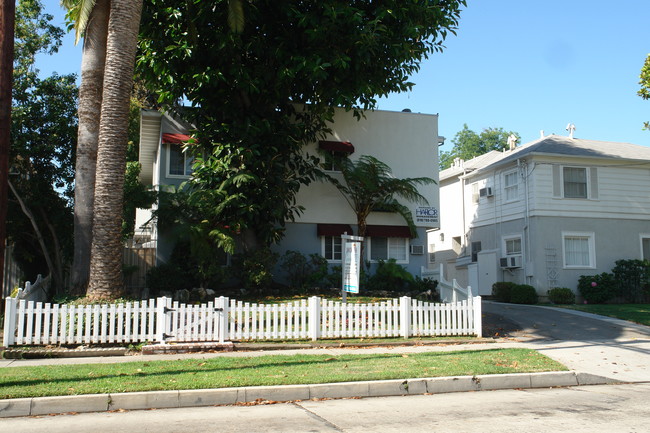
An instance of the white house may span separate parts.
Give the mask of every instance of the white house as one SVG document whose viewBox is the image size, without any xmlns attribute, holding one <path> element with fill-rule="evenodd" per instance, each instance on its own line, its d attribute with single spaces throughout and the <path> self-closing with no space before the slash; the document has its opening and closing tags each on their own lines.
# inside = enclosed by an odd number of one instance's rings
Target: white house
<svg viewBox="0 0 650 433">
<path fill-rule="evenodd" d="M 339 152 L 354 160 L 362 155 L 371 155 L 390 166 L 395 177 L 430 177 L 438 182 L 438 115 L 403 112 L 371 111 L 358 121 L 351 112 L 337 110 L 331 128 L 332 134 L 324 140 L 308 145 L 304 151 L 315 154 L 322 151 Z M 287 222 L 285 239 L 272 248 L 281 254 L 290 249 L 306 254 L 319 253 L 334 265 L 341 262 L 341 233 L 356 234 L 356 216 L 339 191 L 329 183 L 316 181 L 299 191 L 296 200 L 306 210 L 292 222 Z M 371 262 L 394 258 L 416 276 L 426 264 L 427 231 L 439 228 L 438 213 L 439 205 L 438 184 L 420 187 L 420 193 L 428 200 L 428 205 L 413 203 L 402 203 L 410 207 L 417 229 L 417 237 L 412 238 L 407 225 L 399 215 L 385 212 L 372 212 L 368 219 L 367 259 Z M 186 155 L 181 152 L 181 143 L 187 140 L 188 126 L 164 114 L 144 110 L 141 119 L 140 161 L 142 165 L 141 181 L 156 186 L 178 185 L 191 176 L 191 165 Z M 158 261 L 165 261 L 171 251 L 171 246 L 158 236 L 155 228 L 150 225 L 147 234 L 158 247 Z M 150 212 L 139 210 L 136 223 L 140 226 L 150 219 Z"/>
<path fill-rule="evenodd" d="M 577 292 L 577 282 L 580 275 L 592 275 L 611 271 L 618 259 L 650 259 L 650 148 L 627 143 L 606 142 L 551 135 L 503 152 L 494 151 L 468 161 L 456 160 L 452 167 L 440 172 L 440 192 L 442 207 L 440 230 L 429 233 L 430 266 L 435 267 L 442 265 L 447 279 L 456 278 L 462 285 L 469 284 L 482 295 L 489 295 L 495 281 L 509 281 L 533 285 L 540 296 L 546 296 L 548 289 L 555 287 L 567 287 Z"/>
</svg>

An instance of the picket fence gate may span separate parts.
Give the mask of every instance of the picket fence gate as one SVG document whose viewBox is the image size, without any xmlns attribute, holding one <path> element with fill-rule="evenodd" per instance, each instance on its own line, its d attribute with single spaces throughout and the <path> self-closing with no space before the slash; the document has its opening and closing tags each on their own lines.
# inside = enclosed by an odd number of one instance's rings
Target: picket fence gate
<svg viewBox="0 0 650 433">
<path fill-rule="evenodd" d="M 317 297 L 278 304 L 263 304 L 244 302 L 221 297 L 204 304 L 182 304 L 165 297 L 143 301 L 114 304 L 74 305 L 60 305 L 7 298 L 5 306 L 4 346 L 138 343 L 211 342 L 269 340 L 400 337 L 427 336 L 482 335 L 481 318 L 481 298 L 477 296 L 456 303 L 429 303 L 406 297 L 368 304 L 343 303 Z"/>
</svg>

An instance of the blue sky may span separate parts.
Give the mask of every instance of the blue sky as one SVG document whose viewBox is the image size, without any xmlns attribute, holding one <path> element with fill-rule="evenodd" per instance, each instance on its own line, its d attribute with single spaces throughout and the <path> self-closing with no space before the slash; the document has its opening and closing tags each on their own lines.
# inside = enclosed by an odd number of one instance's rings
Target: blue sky
<svg viewBox="0 0 650 433">
<path fill-rule="evenodd" d="M 639 74 L 645 58 L 650 52 L 650 0 L 625 0 L 618 2 L 599 0 L 468 0 L 468 7 L 462 12 L 458 35 L 448 37 L 445 52 L 431 55 L 422 65 L 421 71 L 411 79 L 416 85 L 411 93 L 393 95 L 379 102 L 379 109 L 400 111 L 405 108 L 424 113 L 439 113 L 439 133 L 447 138 L 446 151 L 451 147 L 450 141 L 465 123 L 476 132 L 488 127 L 501 127 L 520 133 L 523 143 L 537 139 L 541 132 L 567 135 L 565 128 L 570 121 L 576 125 L 575 137 L 598 140 L 627 142 L 650 146 L 650 131 L 642 131 L 643 122 L 650 119 L 650 103 L 637 96 Z M 82 47 L 74 45 L 71 33 L 59 53 L 50 57 L 39 57 L 38 66 L 43 74 L 79 72 Z M 64 15 L 56 0 L 45 0 L 46 10 L 54 14 L 56 23 L 63 23 Z"/>
</svg>

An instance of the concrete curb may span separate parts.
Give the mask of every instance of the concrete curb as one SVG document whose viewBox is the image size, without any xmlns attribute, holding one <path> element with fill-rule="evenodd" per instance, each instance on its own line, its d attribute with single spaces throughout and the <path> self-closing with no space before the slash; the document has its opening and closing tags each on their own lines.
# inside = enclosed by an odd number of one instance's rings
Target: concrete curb
<svg viewBox="0 0 650 433">
<path fill-rule="evenodd" d="M 432 394 L 507 389 L 526 389 L 621 383 L 612 379 L 574 371 L 554 372 L 427 378 L 317 384 L 228 388 L 196 390 L 162 391 L 70 396 L 24 398 L 0 400 L 0 418 L 9 417 L 32 416 L 74 412 L 78 413 L 117 410 L 132 410 L 226 405 L 261 402 L 280 402 L 316 399 L 330 399 Z"/>
</svg>

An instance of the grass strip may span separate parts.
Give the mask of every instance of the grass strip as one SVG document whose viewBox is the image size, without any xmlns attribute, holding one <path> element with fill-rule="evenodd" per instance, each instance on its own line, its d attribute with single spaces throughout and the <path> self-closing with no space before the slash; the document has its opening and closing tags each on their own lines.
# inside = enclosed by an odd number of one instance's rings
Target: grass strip
<svg viewBox="0 0 650 433">
<path fill-rule="evenodd" d="M 285 385 L 450 376 L 557 371 L 566 371 L 566 367 L 533 350 L 516 348 L 474 351 L 432 352 L 413 354 L 347 354 L 338 356 L 320 355 L 272 355 L 257 357 L 219 357 L 199 360 L 193 359 L 166 361 L 143 361 L 119 364 L 91 364 L 4 368 L 0 380 L 0 399 L 13 398 L 146 391 Z"/>
<path fill-rule="evenodd" d="M 568 308 L 571 309 L 620 319 L 629 321 L 648 326 L 650 326 L 650 304 L 577 304 L 573 305 L 556 305 L 556 307 Z"/>
</svg>

